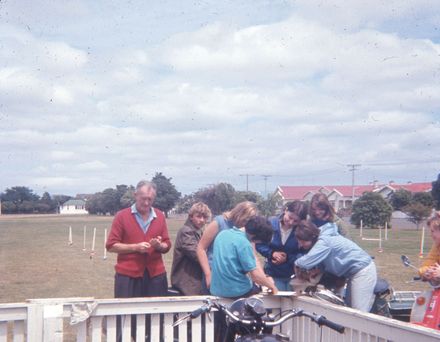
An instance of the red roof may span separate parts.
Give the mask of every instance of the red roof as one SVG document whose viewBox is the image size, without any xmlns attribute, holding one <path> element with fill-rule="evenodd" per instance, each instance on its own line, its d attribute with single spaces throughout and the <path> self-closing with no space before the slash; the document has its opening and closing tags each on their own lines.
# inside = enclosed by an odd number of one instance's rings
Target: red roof
<svg viewBox="0 0 440 342">
<path fill-rule="evenodd" d="M 286 199 L 292 200 L 297 199 L 303 199 L 308 192 L 317 193 L 320 189 L 325 188 L 329 193 L 335 190 L 342 194 L 342 196 L 348 197 L 352 196 L 352 185 L 333 185 L 315 186 L 311 186 L 280 186 L 278 187 L 285 200 Z M 411 192 L 423 192 L 430 191 L 433 185 L 430 183 L 418 183 L 396 184 L 395 183 L 385 184 L 355 185 L 355 196 L 360 197 L 364 192 L 378 190 L 388 186 L 394 190 L 405 189 Z"/>
</svg>

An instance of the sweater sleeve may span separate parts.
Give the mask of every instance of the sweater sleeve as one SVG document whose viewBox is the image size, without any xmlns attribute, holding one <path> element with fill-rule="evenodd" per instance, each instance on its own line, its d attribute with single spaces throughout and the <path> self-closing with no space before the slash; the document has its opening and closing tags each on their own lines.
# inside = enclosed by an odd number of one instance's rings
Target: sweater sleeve
<svg viewBox="0 0 440 342">
<path fill-rule="evenodd" d="M 422 276 L 427 271 L 429 267 L 435 265 L 436 263 L 440 263 L 440 252 L 437 246 L 434 244 L 431 249 L 424 261 L 422 265 L 419 269 L 419 275 Z"/>
<path fill-rule="evenodd" d="M 309 270 L 318 266 L 330 255 L 331 249 L 323 240 L 319 239 L 314 246 L 310 249 L 308 253 L 296 260 L 295 265 L 303 269 Z"/>
<path fill-rule="evenodd" d="M 272 249 L 269 244 L 257 243 L 256 245 L 256 249 L 258 252 L 258 253 L 267 258 L 270 259 L 272 255 L 273 250 Z"/>
<path fill-rule="evenodd" d="M 114 217 L 111 228 L 106 244 L 106 249 L 109 250 L 114 244 L 122 241 L 123 235 L 123 228 L 122 215 L 119 213 Z"/>
</svg>

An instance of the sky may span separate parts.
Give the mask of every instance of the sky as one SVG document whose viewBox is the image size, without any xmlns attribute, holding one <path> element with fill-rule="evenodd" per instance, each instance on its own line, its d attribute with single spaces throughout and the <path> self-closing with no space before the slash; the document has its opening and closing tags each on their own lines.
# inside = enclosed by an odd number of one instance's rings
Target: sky
<svg viewBox="0 0 440 342">
<path fill-rule="evenodd" d="M 385 0 L 354 1 L 332 0 L 222 0 L 191 1 L 97 0 L 0 0 L 0 192 L 15 186 L 26 186 L 38 193 L 62 194 L 95 193 L 118 184 L 135 185 L 140 179 L 151 179 L 158 171 L 168 177 L 183 195 L 220 182 L 230 183 L 238 190 L 256 191 L 264 195 L 275 190 L 278 185 L 351 185 L 353 173 L 356 184 L 381 183 L 432 182 L 440 171 L 440 2 L 436 0 Z"/>
</svg>

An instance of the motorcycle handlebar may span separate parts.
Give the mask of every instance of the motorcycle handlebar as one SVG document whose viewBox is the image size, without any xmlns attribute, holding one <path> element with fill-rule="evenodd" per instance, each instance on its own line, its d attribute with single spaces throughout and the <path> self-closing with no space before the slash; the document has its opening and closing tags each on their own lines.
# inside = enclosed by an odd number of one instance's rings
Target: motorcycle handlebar
<svg viewBox="0 0 440 342">
<path fill-rule="evenodd" d="M 292 309 L 286 314 L 285 314 L 278 319 L 274 321 L 262 321 L 258 323 L 266 327 L 274 327 L 279 325 L 291 318 L 300 316 L 304 316 L 308 317 L 320 326 L 324 325 L 325 326 L 336 331 L 341 334 L 345 332 L 345 327 L 329 320 L 324 316 L 305 312 L 301 309 Z M 208 301 L 205 305 L 189 314 L 188 318 L 192 319 L 197 317 L 204 313 L 211 311 L 212 308 L 216 308 L 216 309 L 225 313 L 231 320 L 235 322 L 239 322 L 245 325 L 251 325 L 256 322 L 253 320 L 248 320 L 240 318 L 230 311 L 223 305 L 217 302 L 213 301 Z"/>
</svg>

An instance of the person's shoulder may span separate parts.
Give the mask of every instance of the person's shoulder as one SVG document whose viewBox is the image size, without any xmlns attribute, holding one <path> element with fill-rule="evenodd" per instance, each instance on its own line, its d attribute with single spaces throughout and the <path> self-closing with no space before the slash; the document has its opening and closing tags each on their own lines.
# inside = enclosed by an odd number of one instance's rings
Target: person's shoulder
<svg viewBox="0 0 440 342">
<path fill-rule="evenodd" d="M 159 217 L 165 219 L 165 215 L 164 212 L 159 209 L 158 209 L 154 207 L 153 208 L 153 209 L 157 217 Z"/>
<path fill-rule="evenodd" d="M 124 208 L 115 213 L 115 218 L 118 217 L 124 216 L 128 214 L 131 214 L 131 207 L 127 207 L 129 208 Z"/>
</svg>

